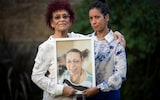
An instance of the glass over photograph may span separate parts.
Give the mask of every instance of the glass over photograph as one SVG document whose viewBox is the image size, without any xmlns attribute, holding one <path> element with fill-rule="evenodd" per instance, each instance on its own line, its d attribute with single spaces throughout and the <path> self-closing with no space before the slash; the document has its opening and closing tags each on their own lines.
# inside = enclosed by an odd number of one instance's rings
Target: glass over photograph
<svg viewBox="0 0 160 100">
<path fill-rule="evenodd" d="M 94 53 L 94 44 L 93 40 L 90 38 L 83 38 L 79 39 L 75 38 L 70 39 L 66 38 L 68 39 L 56 39 L 56 50 L 55 50 L 57 61 L 57 82 L 60 84 L 64 84 L 72 87 L 77 90 L 77 94 L 81 94 L 82 91 L 91 87 L 94 87 L 95 85 L 95 72 Z"/>
</svg>

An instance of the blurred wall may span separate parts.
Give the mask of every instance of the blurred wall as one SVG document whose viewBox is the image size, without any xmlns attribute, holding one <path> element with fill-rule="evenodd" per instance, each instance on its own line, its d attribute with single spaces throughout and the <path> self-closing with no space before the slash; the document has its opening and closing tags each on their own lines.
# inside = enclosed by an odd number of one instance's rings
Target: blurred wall
<svg viewBox="0 0 160 100">
<path fill-rule="evenodd" d="M 38 41 L 42 41 L 46 39 L 51 34 L 51 30 L 47 27 L 45 21 L 44 16 L 46 8 L 47 5 L 50 0 L 0 0 L 0 27 L 0 36 L 5 35 L 7 39 L 9 39 L 15 41 L 33 41 L 31 40 Z M 81 0 L 69 0 L 71 3 L 72 4 L 79 2 Z"/>
</svg>

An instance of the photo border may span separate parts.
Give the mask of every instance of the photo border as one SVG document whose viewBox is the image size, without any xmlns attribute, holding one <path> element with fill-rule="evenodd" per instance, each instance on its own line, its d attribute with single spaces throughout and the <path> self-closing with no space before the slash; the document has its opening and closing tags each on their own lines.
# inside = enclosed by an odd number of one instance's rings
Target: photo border
<svg viewBox="0 0 160 100">
<path fill-rule="evenodd" d="M 95 67 L 94 52 L 94 40 L 92 38 L 88 37 L 86 38 L 59 38 L 55 39 L 55 51 L 54 49 L 55 53 L 54 51 L 55 55 L 55 60 L 56 58 L 55 63 L 57 65 L 56 70 L 57 73 L 55 74 L 57 75 L 56 78 L 57 84 L 58 82 L 58 67 L 57 69 L 58 65 L 58 61 L 57 61 L 59 54 L 57 54 L 61 51 L 59 50 L 58 50 L 61 43 L 61 47 L 63 44 L 63 49 L 67 48 L 70 49 L 72 49 L 69 47 L 76 48 L 78 47 L 72 47 L 71 45 L 67 45 L 67 42 L 70 42 L 76 44 L 77 41 L 78 43 L 82 41 L 86 41 L 86 42 L 85 44 L 81 45 L 80 45 L 78 49 L 80 48 L 84 48 L 84 45 L 86 45 L 86 44 L 90 46 L 91 47 L 85 47 L 90 49 L 90 58 L 91 56 L 90 60 L 91 62 L 90 61 L 91 65 L 92 69 L 91 67 L 92 71 L 91 69 L 92 77 L 92 87 L 96 86 L 95 75 Z M 66 51 L 68 51 L 67 49 Z"/>
</svg>

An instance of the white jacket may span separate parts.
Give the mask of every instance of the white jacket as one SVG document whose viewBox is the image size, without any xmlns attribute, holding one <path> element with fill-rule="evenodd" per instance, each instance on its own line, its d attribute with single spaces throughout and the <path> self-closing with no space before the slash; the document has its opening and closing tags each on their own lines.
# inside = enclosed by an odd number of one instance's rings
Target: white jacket
<svg viewBox="0 0 160 100">
<path fill-rule="evenodd" d="M 65 100 L 72 99 L 67 97 L 62 97 L 63 88 L 64 86 L 60 84 L 57 84 L 56 79 L 56 69 L 57 65 L 53 62 L 56 60 L 54 53 L 54 47 L 55 49 L 54 43 L 54 39 L 51 35 L 48 40 L 39 45 L 37 54 L 35 59 L 35 63 L 33 68 L 31 78 L 34 83 L 40 88 L 44 91 L 43 96 L 43 100 Z M 69 38 L 85 37 L 84 35 L 80 34 L 76 34 L 72 32 L 73 33 L 68 33 Z M 45 75 L 47 71 L 50 73 L 48 76 L 45 76 Z"/>
</svg>

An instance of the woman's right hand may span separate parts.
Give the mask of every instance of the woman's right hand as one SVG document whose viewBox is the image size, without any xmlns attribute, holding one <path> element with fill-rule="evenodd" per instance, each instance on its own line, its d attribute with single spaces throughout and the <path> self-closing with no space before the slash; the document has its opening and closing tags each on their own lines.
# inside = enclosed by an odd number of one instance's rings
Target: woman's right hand
<svg viewBox="0 0 160 100">
<path fill-rule="evenodd" d="M 85 97 L 90 97 L 98 93 L 99 91 L 98 87 L 94 87 L 87 89 L 83 91 L 83 95 L 87 96 Z"/>
<path fill-rule="evenodd" d="M 64 86 L 63 91 L 63 96 L 70 96 L 74 95 L 77 91 L 73 88 L 69 86 Z"/>
</svg>

